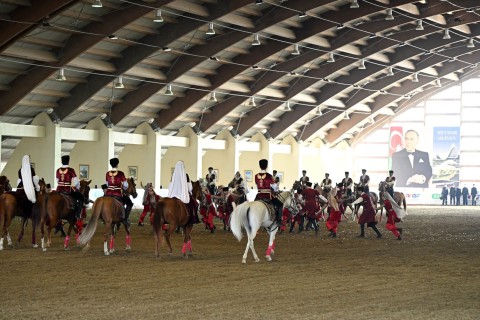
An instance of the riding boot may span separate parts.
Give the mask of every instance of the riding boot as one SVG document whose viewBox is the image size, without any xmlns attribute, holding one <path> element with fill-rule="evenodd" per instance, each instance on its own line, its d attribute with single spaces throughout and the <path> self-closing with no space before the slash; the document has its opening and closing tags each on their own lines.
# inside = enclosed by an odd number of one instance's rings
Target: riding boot
<svg viewBox="0 0 480 320">
<path fill-rule="evenodd" d="M 295 225 L 292 221 L 290 225 L 289 233 L 294 233 L 294 229 Z"/>
<path fill-rule="evenodd" d="M 276 220 L 279 225 L 283 224 L 282 223 L 282 208 L 277 208 L 276 211 Z"/>
<path fill-rule="evenodd" d="M 129 223 L 129 216 L 131 212 L 132 208 L 132 206 L 127 206 L 125 210 L 125 214 L 124 219 L 125 223 Z"/>
<path fill-rule="evenodd" d="M 359 236 L 357 237 L 364 238 L 365 236 L 365 226 L 364 224 L 360 224 L 361 232 Z"/>
<path fill-rule="evenodd" d="M 75 218 L 78 220 L 80 220 L 82 217 L 83 203 L 81 201 L 77 201 L 75 209 Z"/>
<path fill-rule="evenodd" d="M 377 238 L 382 238 L 382 235 L 378 229 L 375 225 L 372 225 L 371 228 L 373 229 L 377 236 Z"/>
</svg>

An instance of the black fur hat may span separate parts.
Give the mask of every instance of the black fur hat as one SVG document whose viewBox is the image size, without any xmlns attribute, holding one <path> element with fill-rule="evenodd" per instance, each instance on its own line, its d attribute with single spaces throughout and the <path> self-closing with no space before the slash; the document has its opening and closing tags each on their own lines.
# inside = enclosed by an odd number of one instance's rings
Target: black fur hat
<svg viewBox="0 0 480 320">
<path fill-rule="evenodd" d="M 63 165 L 68 165 L 70 160 L 70 156 L 69 155 L 65 155 L 61 157 L 62 166 Z"/>
<path fill-rule="evenodd" d="M 259 161 L 259 165 L 262 170 L 266 170 L 268 166 L 268 160 L 266 159 L 262 159 Z"/>
<path fill-rule="evenodd" d="M 109 160 L 111 166 L 113 167 L 111 168 L 115 168 L 117 167 L 119 163 L 119 159 L 117 158 L 112 158 L 111 160 L 110 158 L 110 162 Z"/>
</svg>

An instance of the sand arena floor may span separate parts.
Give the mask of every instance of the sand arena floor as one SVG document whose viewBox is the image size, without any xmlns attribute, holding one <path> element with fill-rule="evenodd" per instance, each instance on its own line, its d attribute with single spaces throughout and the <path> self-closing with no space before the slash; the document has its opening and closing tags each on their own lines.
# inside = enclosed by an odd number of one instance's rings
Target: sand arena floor
<svg viewBox="0 0 480 320">
<path fill-rule="evenodd" d="M 29 247 L 29 235 L 20 245 L 0 251 L 0 282 L 2 287 L 0 297 L 0 319 L 404 319 L 480 319 L 480 207 L 438 207 L 413 207 L 408 210 L 410 214 L 402 225 L 404 229 L 404 241 L 398 241 L 384 227 L 385 220 L 379 225 L 384 238 L 377 240 L 371 230 L 367 230 L 367 237 L 363 239 L 356 238 L 359 227 L 350 220 L 340 223 L 338 238 L 330 239 L 322 222 L 320 236 L 315 238 L 312 231 L 296 234 L 278 234 L 274 261 L 269 263 L 263 258 L 268 238 L 266 232 L 258 233 L 255 244 L 262 261 L 256 264 L 250 254 L 246 266 L 240 262 L 246 244 L 245 238 L 239 243 L 230 232 L 223 231 L 217 220 L 217 233 L 210 234 L 200 225 L 195 226 L 192 234 L 194 257 L 185 261 L 180 254 L 182 236 L 173 236 L 174 255 L 168 258 L 165 253 L 160 260 L 154 259 L 154 243 L 151 226 L 136 227 L 138 213 L 132 214 L 132 252 L 124 252 L 124 230 L 120 231 L 116 244 L 118 252 L 112 256 L 104 256 L 101 235 L 103 224 L 99 225 L 90 250 L 86 252 L 75 246 L 69 251 L 63 251 L 63 239 L 57 235 L 51 248 L 46 253 Z M 19 230 L 19 220 L 15 219 L 11 234 L 16 238 Z"/>
</svg>

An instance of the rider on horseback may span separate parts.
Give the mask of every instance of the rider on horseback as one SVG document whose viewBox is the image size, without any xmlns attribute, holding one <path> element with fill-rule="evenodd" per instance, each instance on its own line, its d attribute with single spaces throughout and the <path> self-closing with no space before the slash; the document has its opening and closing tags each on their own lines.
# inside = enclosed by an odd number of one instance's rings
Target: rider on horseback
<svg viewBox="0 0 480 320">
<path fill-rule="evenodd" d="M 390 195 L 393 199 L 394 195 L 394 187 L 396 179 L 393 175 L 394 171 L 392 170 L 389 171 L 389 175 L 385 180 L 386 186 L 386 190 Z"/>
<path fill-rule="evenodd" d="M 349 177 L 349 172 L 345 172 L 345 178 L 342 179 L 342 187 L 346 190 L 346 194 L 348 198 L 351 198 L 352 194 L 352 190 L 351 188 L 353 184 L 353 182 L 352 178 Z"/>
<path fill-rule="evenodd" d="M 74 169 L 69 166 L 70 157 L 67 154 L 61 157 L 62 166 L 57 169 L 56 173 L 57 187 L 56 191 L 60 193 L 66 194 L 71 196 L 75 201 L 75 217 L 80 220 L 83 207 L 84 197 L 78 190 L 80 186 L 80 182 L 78 178 Z"/>
<path fill-rule="evenodd" d="M 40 191 L 39 178 L 35 173 L 34 169 L 30 162 L 30 155 L 25 155 L 22 159 L 22 166 L 18 172 L 17 190 L 16 191 L 15 196 L 17 199 L 19 206 L 27 213 L 31 212 L 32 208 L 32 204 L 36 202 L 36 192 Z"/>
<path fill-rule="evenodd" d="M 325 178 L 322 180 L 321 187 L 327 194 L 331 189 L 332 187 L 332 181 L 329 177 L 329 173 L 325 173 Z"/>
<path fill-rule="evenodd" d="M 106 173 L 106 182 L 107 188 L 105 194 L 106 196 L 110 196 L 118 199 L 122 203 L 126 206 L 124 214 L 126 214 L 121 218 L 128 222 L 128 218 L 133 206 L 133 204 L 128 195 L 123 194 L 123 190 L 127 190 L 128 184 L 127 179 L 123 171 L 118 170 L 119 158 L 113 158 L 109 160 L 112 169 Z"/>
<path fill-rule="evenodd" d="M 171 181 L 168 188 L 168 197 L 172 198 L 176 198 L 180 200 L 186 205 L 187 211 L 190 215 L 190 221 L 195 224 L 200 222 L 200 220 L 197 213 L 199 205 L 192 195 L 192 191 L 193 189 L 192 184 L 187 173 L 186 174 L 185 166 L 183 161 L 178 161 L 175 166 Z"/>
<path fill-rule="evenodd" d="M 260 173 L 255 175 L 255 182 L 257 186 L 258 192 L 256 196 L 255 200 L 260 200 L 272 204 L 275 210 L 276 215 L 276 219 L 279 224 L 281 223 L 282 215 L 282 203 L 275 197 L 276 195 L 272 189 L 272 184 L 275 188 L 275 182 L 272 175 L 266 171 L 268 164 L 268 160 L 262 158 L 259 162 L 260 169 L 261 169 Z"/>
</svg>

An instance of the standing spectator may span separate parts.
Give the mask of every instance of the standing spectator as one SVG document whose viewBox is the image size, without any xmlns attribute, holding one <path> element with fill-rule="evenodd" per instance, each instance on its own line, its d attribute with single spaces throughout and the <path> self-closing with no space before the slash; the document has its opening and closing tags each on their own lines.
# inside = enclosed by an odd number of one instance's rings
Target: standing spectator
<svg viewBox="0 0 480 320">
<path fill-rule="evenodd" d="M 476 189 L 475 184 L 473 184 L 473 187 L 471 189 L 472 205 L 473 206 L 477 205 L 476 204 L 477 188 Z"/>
<path fill-rule="evenodd" d="M 468 196 L 469 194 L 468 189 L 465 184 L 464 187 L 462 189 L 462 194 L 463 200 L 462 205 L 468 205 Z"/>
<path fill-rule="evenodd" d="M 442 190 L 442 205 L 447 205 L 448 191 L 447 187 L 445 185 Z"/>
<path fill-rule="evenodd" d="M 454 185 L 453 184 L 450 188 L 449 195 L 450 193 L 450 205 L 455 205 L 455 201 L 456 189 Z"/>
<path fill-rule="evenodd" d="M 456 194 L 455 192 L 456 198 L 456 205 L 459 206 L 460 204 L 460 198 L 462 193 L 460 188 L 457 185 L 456 190 Z"/>
</svg>

